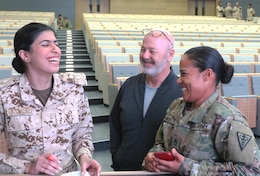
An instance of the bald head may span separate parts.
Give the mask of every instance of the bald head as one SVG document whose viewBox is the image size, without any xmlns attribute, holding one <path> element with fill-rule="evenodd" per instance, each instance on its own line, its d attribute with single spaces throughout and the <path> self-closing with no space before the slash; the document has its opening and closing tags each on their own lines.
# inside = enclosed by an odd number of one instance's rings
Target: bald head
<svg viewBox="0 0 260 176">
<path fill-rule="evenodd" d="M 145 37 L 150 36 L 157 37 L 161 37 L 168 41 L 169 42 L 169 46 L 170 48 L 174 48 L 174 38 L 170 32 L 164 29 L 158 28 L 154 28 L 156 29 L 146 30 L 143 31 L 145 35 Z"/>
</svg>

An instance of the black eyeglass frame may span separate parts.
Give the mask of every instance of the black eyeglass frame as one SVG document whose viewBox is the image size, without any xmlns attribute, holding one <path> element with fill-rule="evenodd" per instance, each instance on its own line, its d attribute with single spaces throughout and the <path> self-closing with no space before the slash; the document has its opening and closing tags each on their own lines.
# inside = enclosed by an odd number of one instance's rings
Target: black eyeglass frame
<svg viewBox="0 0 260 176">
<path fill-rule="evenodd" d="M 142 30 L 143 35 L 147 35 L 148 33 L 152 34 L 153 37 L 161 37 L 159 36 L 164 35 L 165 37 L 170 43 L 172 47 L 173 48 L 174 48 L 174 44 L 173 43 L 167 36 L 163 31 L 159 30 L 152 30 L 147 28 Z M 159 35 L 154 35 L 154 32 L 158 32 L 161 34 Z"/>
</svg>

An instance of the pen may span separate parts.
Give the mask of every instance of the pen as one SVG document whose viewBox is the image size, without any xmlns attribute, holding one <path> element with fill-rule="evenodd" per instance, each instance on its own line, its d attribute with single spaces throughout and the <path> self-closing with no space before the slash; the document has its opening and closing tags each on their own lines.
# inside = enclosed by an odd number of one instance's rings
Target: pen
<svg viewBox="0 0 260 176">
<path fill-rule="evenodd" d="M 47 159 L 50 161 L 55 161 L 55 160 L 51 154 L 47 156 Z"/>
<path fill-rule="evenodd" d="M 54 157 L 52 156 L 54 155 L 49 154 L 47 157 L 48 160 L 50 161 L 54 161 L 55 162 L 56 161 Z M 60 171 L 63 169 L 60 167 L 57 169 Z"/>
</svg>

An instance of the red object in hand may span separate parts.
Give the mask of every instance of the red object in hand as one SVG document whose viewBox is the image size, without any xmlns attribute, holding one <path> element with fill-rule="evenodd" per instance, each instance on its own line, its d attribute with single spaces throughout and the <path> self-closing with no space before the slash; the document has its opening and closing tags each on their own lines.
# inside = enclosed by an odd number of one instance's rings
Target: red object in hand
<svg viewBox="0 0 260 176">
<path fill-rule="evenodd" d="M 47 158 L 49 161 L 55 161 L 55 160 L 52 155 L 48 155 Z"/>
<path fill-rule="evenodd" d="M 170 152 L 156 152 L 155 151 L 154 156 L 160 159 L 162 159 L 168 161 L 173 161 L 175 159 Z"/>
</svg>

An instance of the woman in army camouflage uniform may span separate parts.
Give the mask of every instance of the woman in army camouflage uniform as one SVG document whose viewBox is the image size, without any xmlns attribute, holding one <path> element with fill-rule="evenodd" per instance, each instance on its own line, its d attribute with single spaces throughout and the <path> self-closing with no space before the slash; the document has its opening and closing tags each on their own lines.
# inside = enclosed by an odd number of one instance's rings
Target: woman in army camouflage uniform
<svg viewBox="0 0 260 176">
<path fill-rule="evenodd" d="M 92 154 L 94 149 L 91 136 L 93 125 L 87 97 L 84 94 L 83 86 L 87 84 L 85 75 L 68 73 L 58 74 L 61 52 L 53 29 L 45 24 L 37 23 L 30 23 L 17 31 L 14 38 L 14 48 L 16 57 L 13 60 L 12 64 L 16 71 L 21 74 L 0 82 L 0 131 L 5 133 L 8 149 L 8 153 L 0 153 L 0 173 L 33 174 L 44 174 L 53 175 L 59 173 L 64 173 L 77 170 L 77 164 L 76 159 L 80 163 L 82 175 L 87 171 L 92 175 L 98 175 L 101 171 L 101 167 L 98 162 L 92 159 Z"/>
<path fill-rule="evenodd" d="M 145 168 L 150 171 L 158 172 L 163 171 L 168 171 L 180 175 L 204 176 L 251 175 L 260 175 L 260 153 L 253 133 L 248 125 L 245 117 L 237 108 L 233 106 L 225 99 L 219 95 L 218 86 L 219 80 L 222 83 L 230 83 L 235 68 L 229 64 L 224 62 L 222 56 L 214 48 L 203 46 L 205 47 L 196 47 L 185 52 L 180 62 L 180 76 L 177 81 L 182 88 L 183 97 L 174 101 L 169 107 L 166 115 L 157 133 L 154 147 L 150 150 L 145 159 Z M 169 151 L 173 158 L 173 161 L 166 161 L 155 157 L 154 152 L 159 151 Z"/>
</svg>

